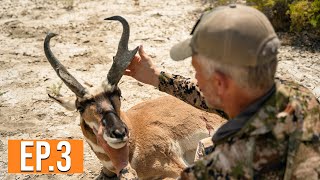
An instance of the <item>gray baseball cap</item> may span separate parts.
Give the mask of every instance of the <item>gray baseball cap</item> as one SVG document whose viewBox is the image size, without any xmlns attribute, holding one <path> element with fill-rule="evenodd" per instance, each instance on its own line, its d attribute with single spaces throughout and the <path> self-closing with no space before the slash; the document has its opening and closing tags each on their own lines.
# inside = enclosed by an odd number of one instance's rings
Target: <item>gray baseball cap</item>
<svg viewBox="0 0 320 180">
<path fill-rule="evenodd" d="M 195 54 L 200 54 L 215 61 L 225 64 L 230 64 L 240 66 L 257 66 L 268 62 L 276 57 L 278 48 L 280 46 L 280 42 L 271 24 L 265 15 L 259 11 L 251 7 L 233 4 L 228 6 L 222 6 L 204 14 L 199 19 L 191 33 L 192 37 L 172 47 L 170 54 L 171 58 L 177 61 L 182 60 Z"/>
</svg>

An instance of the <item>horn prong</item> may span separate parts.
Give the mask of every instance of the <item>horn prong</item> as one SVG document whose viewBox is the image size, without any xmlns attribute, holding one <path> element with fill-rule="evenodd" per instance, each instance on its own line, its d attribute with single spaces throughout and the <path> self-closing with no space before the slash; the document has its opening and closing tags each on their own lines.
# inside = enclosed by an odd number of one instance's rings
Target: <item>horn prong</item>
<svg viewBox="0 0 320 180">
<path fill-rule="evenodd" d="M 129 65 L 137 52 L 139 48 L 140 47 L 136 47 L 134 50 L 130 51 L 128 49 L 128 44 L 130 32 L 130 28 L 128 22 L 123 17 L 119 16 L 114 16 L 110 17 L 104 19 L 106 20 L 113 20 L 121 22 L 121 23 L 123 27 L 123 31 L 118 45 L 118 49 L 116 55 L 114 56 L 114 60 L 112 65 L 108 73 L 107 78 L 107 82 L 112 86 L 116 86 L 120 80 L 123 75 L 125 70 Z"/>
</svg>

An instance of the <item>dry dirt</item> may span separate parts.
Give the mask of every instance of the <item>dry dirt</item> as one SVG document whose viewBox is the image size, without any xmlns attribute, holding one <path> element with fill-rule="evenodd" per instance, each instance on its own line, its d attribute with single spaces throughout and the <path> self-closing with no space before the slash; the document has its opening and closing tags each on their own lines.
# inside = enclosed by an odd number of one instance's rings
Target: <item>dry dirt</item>
<svg viewBox="0 0 320 180">
<path fill-rule="evenodd" d="M 71 175 L 19 175 L 7 173 L 7 139 L 82 139 L 77 112 L 69 112 L 49 99 L 45 88 L 61 82 L 46 60 L 43 51 L 43 41 L 46 33 L 50 31 L 60 35 L 52 40 L 52 50 L 74 76 L 80 80 L 88 82 L 94 85 L 99 85 L 106 76 L 116 50 L 122 28 L 119 23 L 103 21 L 104 18 L 115 15 L 122 15 L 129 21 L 131 28 L 130 48 L 143 44 L 146 52 L 154 58 L 154 63 L 162 70 L 192 77 L 193 71 L 189 60 L 181 62 L 170 61 L 169 52 L 170 47 L 177 42 L 187 37 L 196 19 L 205 7 L 202 3 L 194 0 L 164 0 L 160 1 L 144 0 L 111 0 L 105 1 L 73 0 L 46 1 L 42 0 L 0 0 L 0 8 L 0 107 L 0 179 L 91 179 L 97 176 L 100 170 L 100 163 L 85 142 L 84 173 Z M 301 47 L 283 46 L 280 50 L 278 76 L 296 81 L 313 91 L 320 100 L 320 62 L 319 49 L 308 51 Z M 165 95 L 154 88 L 140 83 L 128 77 L 123 77 L 120 84 L 123 94 L 123 110 L 126 110 L 134 105 L 147 99 L 151 99 Z M 64 85 L 60 92 L 65 95 L 72 95 Z"/>
</svg>

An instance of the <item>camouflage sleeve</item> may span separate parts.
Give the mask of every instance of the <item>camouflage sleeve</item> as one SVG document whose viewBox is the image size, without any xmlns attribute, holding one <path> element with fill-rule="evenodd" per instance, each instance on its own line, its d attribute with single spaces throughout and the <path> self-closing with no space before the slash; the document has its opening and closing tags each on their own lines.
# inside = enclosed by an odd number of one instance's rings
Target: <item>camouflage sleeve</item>
<svg viewBox="0 0 320 180">
<path fill-rule="evenodd" d="M 309 90 L 300 86 L 296 85 L 291 85 L 293 89 L 297 89 L 296 94 L 292 98 L 297 99 L 301 102 L 295 109 L 296 122 L 303 122 L 301 126 L 301 131 L 297 131 L 297 133 L 293 133 L 293 138 L 290 137 L 289 141 L 286 172 L 285 175 L 285 179 L 303 180 L 307 179 L 314 180 L 320 178 L 320 107 L 319 102 L 312 94 Z M 303 117 L 303 121 L 299 120 Z M 294 141 L 290 141 L 292 139 Z"/>
<path fill-rule="evenodd" d="M 137 174 L 135 170 L 129 165 L 131 164 L 128 164 L 125 168 L 120 171 L 119 175 L 119 179 L 122 180 L 137 180 L 139 179 Z"/>
<path fill-rule="evenodd" d="M 207 180 L 228 179 L 253 179 L 252 174 L 252 164 L 250 159 L 253 157 L 252 154 L 254 148 L 249 147 L 253 145 L 252 140 L 248 143 L 243 142 L 246 140 L 236 143 L 239 144 L 231 148 L 229 144 L 221 145 L 224 147 L 218 147 L 215 145 L 211 146 L 209 154 L 194 162 L 194 164 L 188 167 L 181 172 L 179 180 L 194 180 L 203 179 Z M 208 152 L 204 152 L 205 154 Z"/>
<path fill-rule="evenodd" d="M 183 170 L 180 175 L 179 180 L 193 180 L 204 179 L 209 180 L 222 179 L 226 179 L 230 178 L 228 175 L 224 174 L 216 169 L 211 167 L 214 163 L 214 161 L 213 159 L 203 158 L 203 159 L 196 161 L 195 164 Z"/>
<path fill-rule="evenodd" d="M 287 173 L 286 171 L 286 175 L 291 175 L 285 179 L 289 179 L 302 180 L 308 179 L 313 180 L 319 179 L 320 175 L 320 143 L 319 143 L 304 142 L 300 143 L 294 159 L 293 162 L 292 172 Z M 287 171 L 291 171 L 292 170 L 287 168 Z"/>
<path fill-rule="evenodd" d="M 162 71 L 160 74 L 159 79 L 159 90 L 176 97 L 177 98 L 195 107 L 208 112 L 217 113 L 221 115 L 223 117 L 227 118 L 227 115 L 222 111 L 214 108 L 210 108 L 206 105 L 205 100 L 196 82 L 195 82 L 189 78 L 186 78 L 182 76 L 178 75 L 169 74 Z"/>
</svg>

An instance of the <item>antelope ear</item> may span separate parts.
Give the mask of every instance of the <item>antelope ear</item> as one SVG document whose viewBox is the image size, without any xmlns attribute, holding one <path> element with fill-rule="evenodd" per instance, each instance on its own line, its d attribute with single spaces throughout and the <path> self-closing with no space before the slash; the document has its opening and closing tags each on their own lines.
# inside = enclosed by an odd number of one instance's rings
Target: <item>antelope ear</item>
<svg viewBox="0 0 320 180">
<path fill-rule="evenodd" d="M 50 98 L 65 108 L 70 111 L 74 111 L 76 108 L 75 101 L 76 103 L 76 96 L 69 97 L 65 97 L 59 96 L 59 97 L 52 94 L 48 94 L 49 98 Z"/>
</svg>

